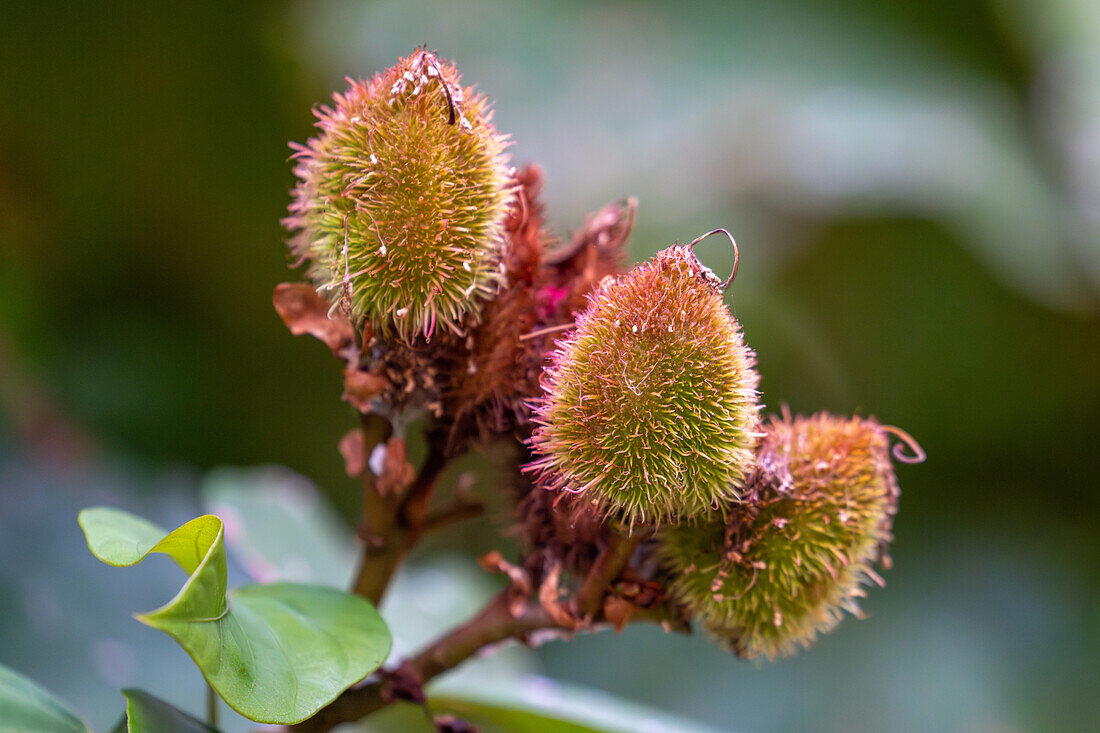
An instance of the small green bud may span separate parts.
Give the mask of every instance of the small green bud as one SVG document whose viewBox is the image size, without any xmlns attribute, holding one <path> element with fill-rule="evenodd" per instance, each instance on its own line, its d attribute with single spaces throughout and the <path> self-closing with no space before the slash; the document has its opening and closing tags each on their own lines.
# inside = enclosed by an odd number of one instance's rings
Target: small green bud
<svg viewBox="0 0 1100 733">
<path fill-rule="evenodd" d="M 421 48 L 369 82 L 355 81 L 344 94 L 334 94 L 335 106 L 318 110 L 320 134 L 296 149 L 298 183 L 285 225 L 296 232 L 289 245 L 300 261 L 309 261 L 309 274 L 320 293 L 357 323 L 368 322 L 382 335 L 395 332 L 408 342 L 418 334 L 430 337 L 438 322 L 457 332 L 465 315 L 478 310 L 478 300 L 492 293 L 500 277 L 499 261 L 505 215 L 513 192 L 503 138 L 493 127 L 487 99 L 461 87 L 456 67 Z"/>
<path fill-rule="evenodd" d="M 753 352 L 744 345 L 739 325 L 722 302 L 723 283 L 709 270 L 702 266 L 688 247 L 676 245 L 619 278 L 606 278 L 591 296 L 575 330 L 557 347 L 545 376 L 545 394 L 536 405 L 536 428 L 531 443 L 539 459 L 528 465 L 546 488 L 582 494 L 604 513 L 630 524 L 678 521 L 694 517 L 737 497 L 737 489 L 750 467 L 759 419 Z"/>
<path fill-rule="evenodd" d="M 889 432 L 909 437 L 872 419 L 846 419 L 820 413 L 808 418 L 775 418 L 767 425 L 757 453 L 757 468 L 746 487 L 745 503 L 731 508 L 726 519 L 718 511 L 700 523 L 669 527 L 661 532 L 659 551 L 672 575 L 671 592 L 701 620 L 708 632 L 746 658 L 786 656 L 835 627 L 845 610 L 858 616 L 863 583 L 883 583 L 872 567 L 888 544 L 899 492 L 889 453 Z"/>
</svg>

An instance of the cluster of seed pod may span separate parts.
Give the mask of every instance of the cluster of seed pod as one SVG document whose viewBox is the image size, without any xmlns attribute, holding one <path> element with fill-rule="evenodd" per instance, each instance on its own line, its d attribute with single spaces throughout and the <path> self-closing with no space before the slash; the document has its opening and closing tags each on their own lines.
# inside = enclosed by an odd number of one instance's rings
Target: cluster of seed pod
<svg viewBox="0 0 1100 733">
<path fill-rule="evenodd" d="M 668 589 L 711 633 L 744 657 L 785 655 L 835 626 L 844 610 L 857 614 L 863 583 L 881 580 L 873 569 L 888 541 L 899 494 L 888 446 L 890 432 L 907 435 L 870 419 L 836 417 L 822 413 L 809 418 L 783 416 L 761 427 L 754 356 L 721 297 L 737 270 L 724 282 L 700 264 L 691 251 L 699 239 L 686 246 L 674 245 L 620 278 L 606 281 L 593 293 L 573 332 L 560 343 L 547 370 L 546 391 L 537 404 L 532 444 L 537 458 L 527 466 L 545 489 L 585 497 L 597 515 L 622 524 L 624 531 L 654 531 L 655 551 L 667 573 Z"/>
<path fill-rule="evenodd" d="M 570 243 L 555 248 L 542 226 L 539 169 L 511 170 L 485 98 L 461 86 L 456 68 L 423 48 L 367 83 L 357 82 L 318 113 L 320 134 L 296 152 L 298 182 L 286 224 L 295 233 L 290 244 L 334 318 L 348 326 L 339 350 L 348 360 L 348 378 L 372 385 L 356 406 L 389 414 L 425 409 L 447 435 L 448 452 L 459 452 L 472 441 L 512 436 L 528 459 L 516 474 L 521 490 L 519 531 L 529 555 L 583 575 L 610 536 L 642 533 L 646 575 L 722 642 L 746 657 L 785 655 L 836 625 L 843 611 L 857 612 L 863 584 L 880 581 L 872 566 L 884 559 L 899 494 L 890 457 L 889 435 L 908 436 L 873 419 L 830 416 L 762 418 L 755 357 L 723 298 L 737 271 L 736 242 L 733 273 L 724 281 L 700 263 L 692 248 L 710 232 L 686 245 L 675 244 L 625 274 L 620 265 L 633 214 L 633 203 L 611 205 L 591 219 Z"/>
</svg>

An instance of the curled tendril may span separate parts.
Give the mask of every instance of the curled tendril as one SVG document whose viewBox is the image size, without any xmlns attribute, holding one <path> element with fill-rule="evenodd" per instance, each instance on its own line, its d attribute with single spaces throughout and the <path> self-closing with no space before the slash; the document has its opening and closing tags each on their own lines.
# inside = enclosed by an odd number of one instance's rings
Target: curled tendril
<svg viewBox="0 0 1100 733">
<path fill-rule="evenodd" d="M 456 106 L 451 92 L 449 83 L 440 76 L 448 107 L 448 124 L 453 126 L 456 121 Z"/>
<path fill-rule="evenodd" d="M 706 233 L 696 238 L 685 247 L 690 251 L 699 242 L 715 234 L 722 233 L 728 238 L 732 246 L 734 253 L 734 264 L 730 275 L 726 281 L 722 284 L 722 291 L 726 290 L 732 284 L 737 272 L 739 261 L 739 248 L 733 236 L 725 228 L 717 228 Z"/>
<path fill-rule="evenodd" d="M 433 52 L 428 49 L 427 45 L 421 45 L 417 49 L 420 53 L 423 60 L 433 73 L 435 78 L 439 80 L 446 98 L 448 114 L 448 124 L 453 126 L 456 122 L 456 117 L 457 107 L 453 97 L 449 82 L 446 80 Z"/>
<path fill-rule="evenodd" d="M 908 464 L 919 464 L 926 460 L 926 453 L 917 441 L 907 432 L 895 426 L 883 425 L 880 430 L 902 441 L 892 446 L 892 454 L 896 460 Z M 904 453 L 905 448 L 909 449 L 910 453 Z"/>
</svg>

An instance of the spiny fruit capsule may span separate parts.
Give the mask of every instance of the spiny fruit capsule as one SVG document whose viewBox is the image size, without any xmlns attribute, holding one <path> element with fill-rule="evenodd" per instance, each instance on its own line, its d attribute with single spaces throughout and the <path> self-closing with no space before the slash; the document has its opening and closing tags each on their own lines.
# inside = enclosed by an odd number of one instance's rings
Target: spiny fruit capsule
<svg viewBox="0 0 1100 733">
<path fill-rule="evenodd" d="M 737 496 L 737 489 L 749 469 L 759 421 L 754 354 L 744 345 L 739 325 L 722 302 L 723 283 L 701 264 L 687 246 L 675 245 L 620 278 L 606 278 L 593 293 L 573 332 L 557 347 L 544 378 L 545 394 L 535 405 L 537 427 L 531 441 L 539 458 L 525 468 L 539 473 L 539 483 L 547 488 L 582 494 L 606 514 L 630 525 L 684 520 L 699 515 Z"/>
<path fill-rule="evenodd" d="M 504 138 L 494 129 L 486 99 L 461 86 L 457 69 L 425 49 L 420 49 L 368 82 L 352 82 L 346 93 L 334 95 L 334 106 L 317 111 L 320 134 L 295 148 L 297 185 L 285 226 L 296 232 L 289 245 L 300 261 L 309 261 L 309 274 L 321 293 L 358 323 L 369 321 L 380 334 L 398 334 L 407 341 L 420 334 L 430 338 L 438 322 L 457 332 L 465 315 L 478 309 L 478 299 L 491 293 L 500 277 L 499 260 L 504 220 L 512 192 Z"/>
<path fill-rule="evenodd" d="M 748 658 L 786 656 L 836 626 L 845 610 L 859 616 L 858 598 L 863 596 L 862 583 L 883 581 L 872 568 L 890 539 L 899 492 L 889 454 L 889 432 L 902 436 L 919 452 L 911 438 L 870 418 L 842 418 L 820 413 L 809 418 L 772 418 L 758 447 L 757 468 L 747 486 L 743 504 L 732 508 L 725 520 L 716 514 L 702 522 L 663 529 L 659 549 L 671 574 L 671 593 L 693 611 L 707 630 L 741 656 Z M 908 460 L 896 450 L 895 457 Z"/>
</svg>

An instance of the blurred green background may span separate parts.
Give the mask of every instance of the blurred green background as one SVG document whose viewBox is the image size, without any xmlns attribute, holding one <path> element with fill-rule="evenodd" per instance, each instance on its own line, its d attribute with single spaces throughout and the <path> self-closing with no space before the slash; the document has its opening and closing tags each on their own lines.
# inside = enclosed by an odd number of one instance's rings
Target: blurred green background
<svg viewBox="0 0 1100 733">
<path fill-rule="evenodd" d="M 424 42 L 457 62 L 466 79 L 494 98 L 498 127 L 514 135 L 513 161 L 543 164 L 550 224 L 563 237 L 604 202 L 632 194 L 641 200 L 631 252 L 636 260 L 719 225 L 736 233 L 743 261 L 729 300 L 759 358 L 765 402 L 773 409 L 859 411 L 910 430 L 930 454 L 924 466 L 898 468 L 903 494 L 887 588 L 869 593 L 866 621 L 848 620 L 807 654 L 758 667 L 724 655 L 704 640 L 639 629 L 546 645 L 524 664 L 554 678 L 586 684 L 730 731 L 1080 731 L 1100 729 L 1100 276 L 1100 4 L 1093 0 L 800 0 L 793 2 L 387 2 L 6 3 L 0 16 L 0 660 L 59 692 L 95 726 L 108 726 L 122 708 L 116 687 L 137 684 L 193 710 L 201 709 L 202 681 L 179 650 L 127 616 L 165 601 L 178 587 L 154 574 L 103 568 L 83 552 L 74 514 L 84 504 L 116 503 L 169 525 L 199 511 L 199 479 L 214 465 L 282 464 L 314 480 L 348 518 L 359 502 L 334 446 L 352 423 L 331 358 L 321 345 L 289 336 L 269 304 L 272 287 L 289 276 L 280 224 L 292 182 L 286 142 L 311 135 L 311 111 L 351 76 L 368 76 Z M 456 533 L 448 561 L 469 568 L 483 546 Z M 730 265 L 717 243 L 705 252 L 718 272 Z"/>
</svg>

